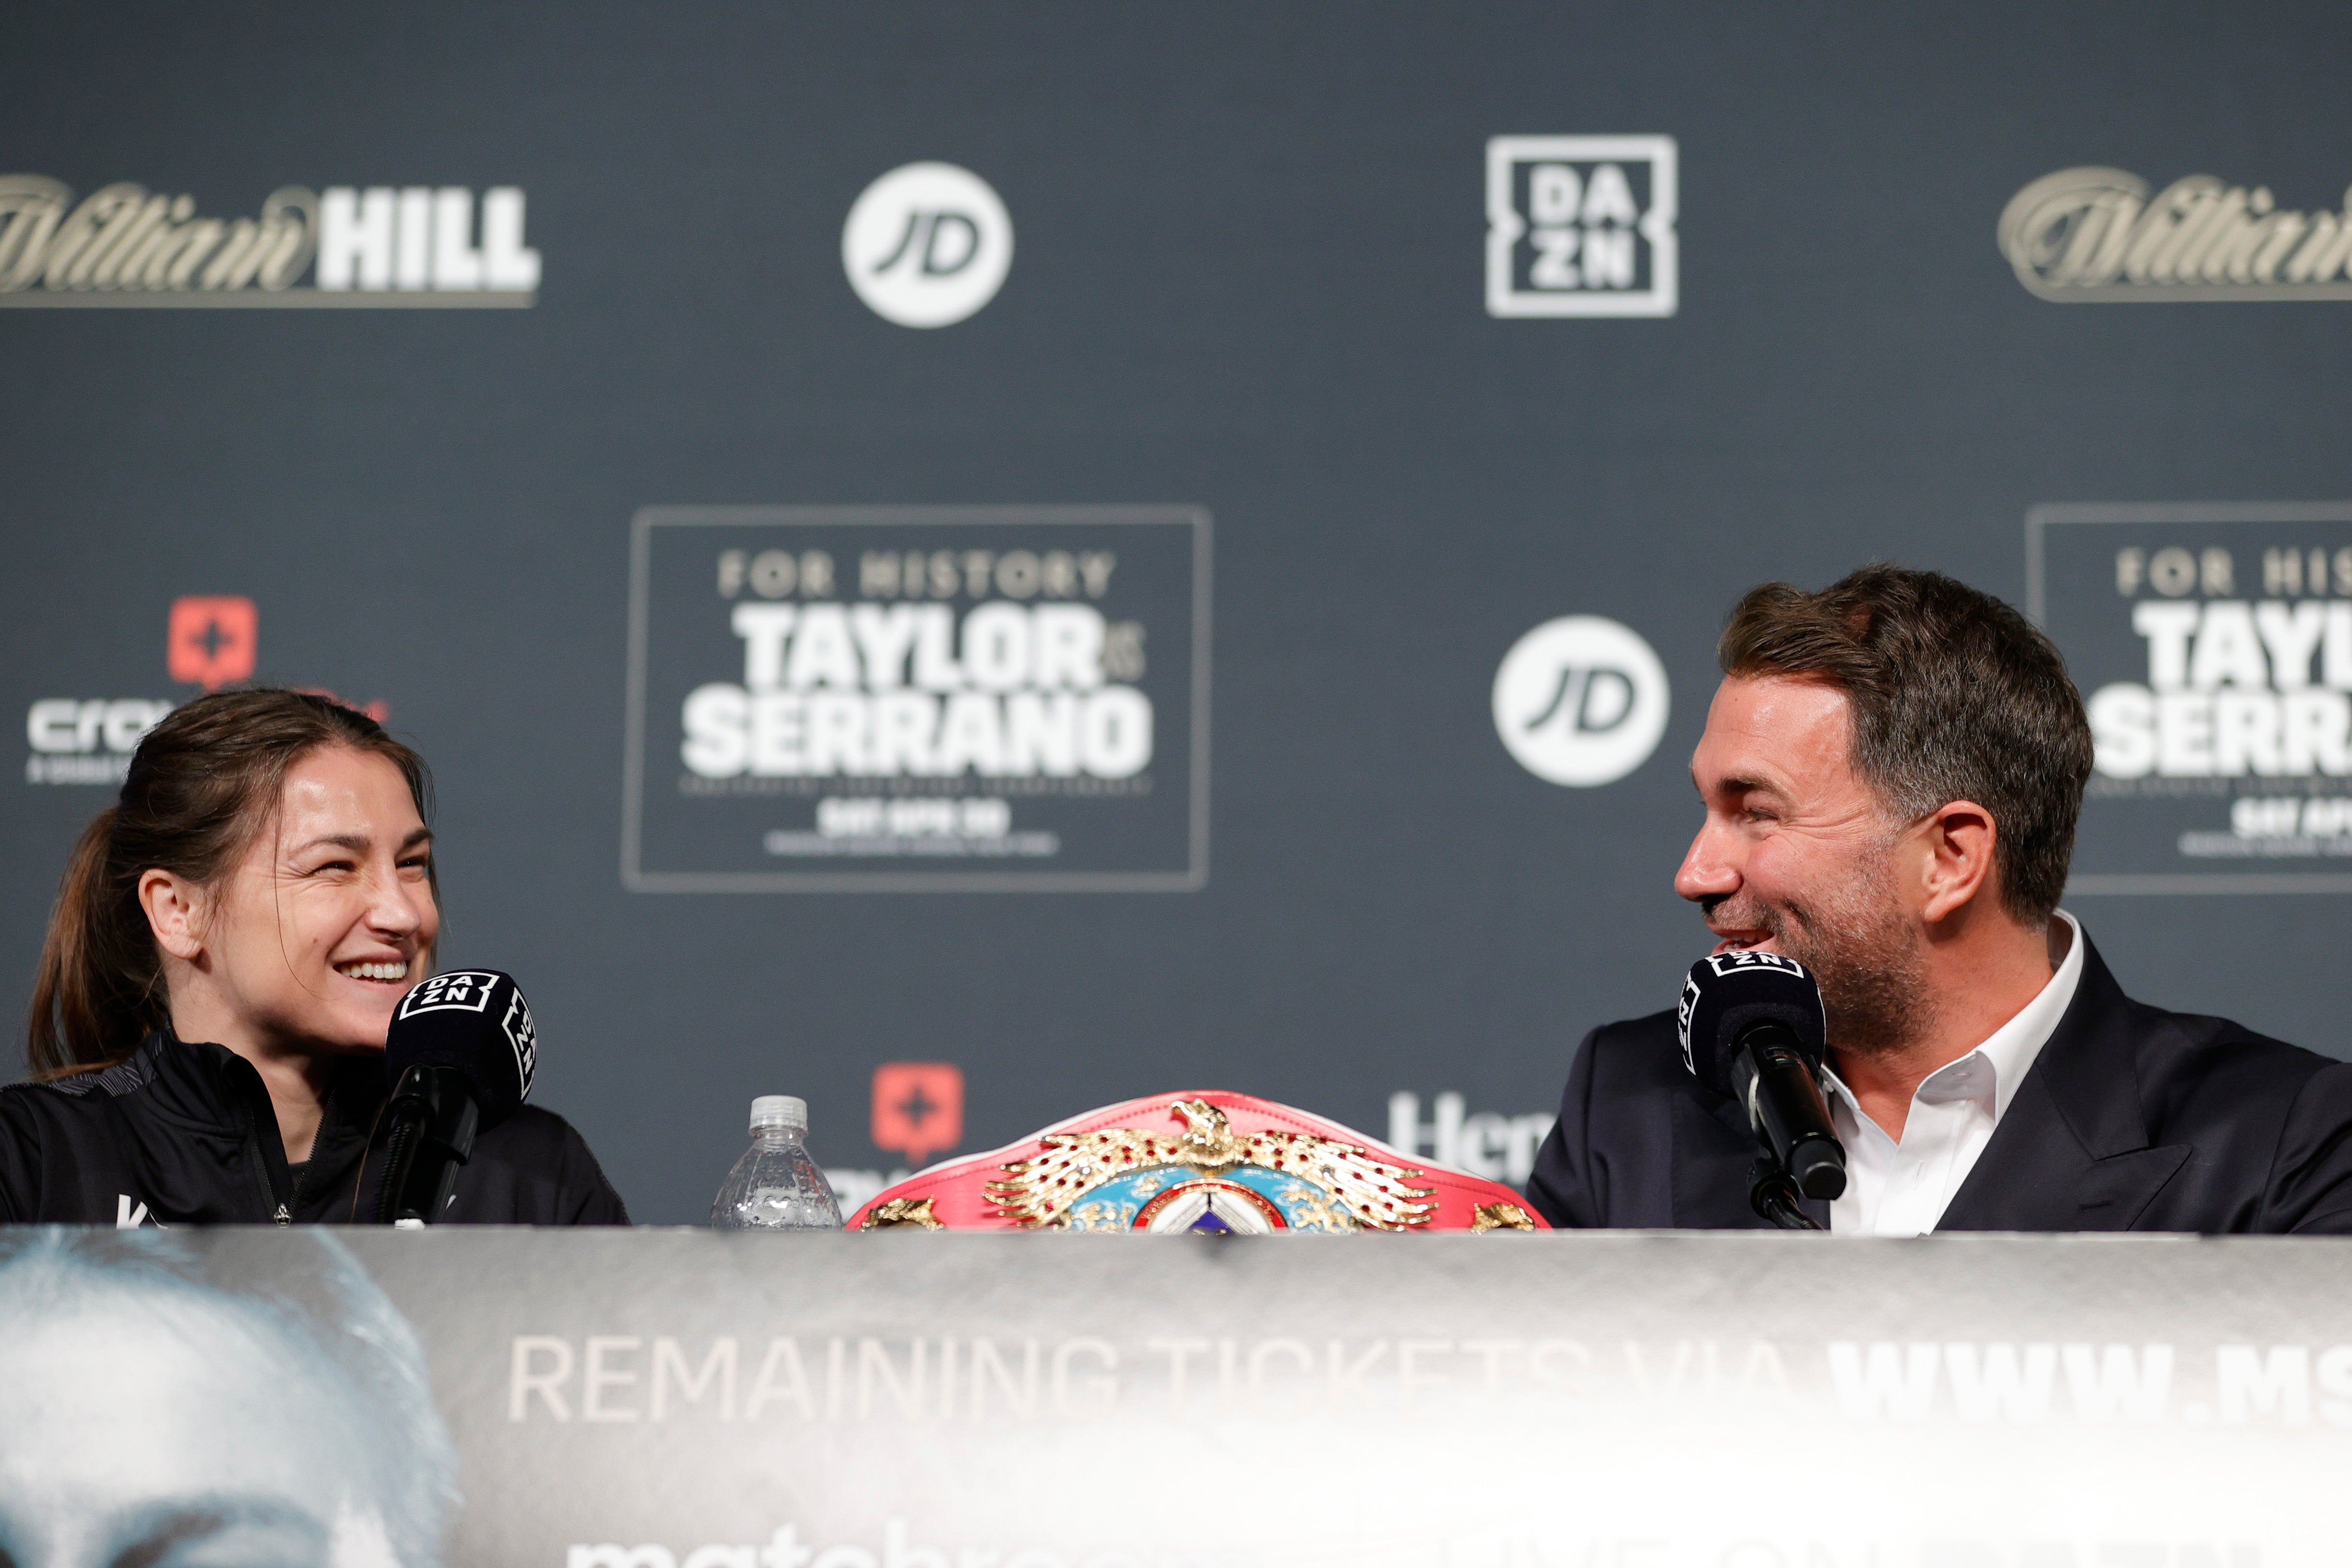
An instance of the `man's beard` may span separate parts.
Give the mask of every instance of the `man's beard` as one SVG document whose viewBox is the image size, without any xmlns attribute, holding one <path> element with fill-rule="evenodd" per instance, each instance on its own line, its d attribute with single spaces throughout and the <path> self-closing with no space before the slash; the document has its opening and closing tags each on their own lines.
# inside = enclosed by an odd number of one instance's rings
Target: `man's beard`
<svg viewBox="0 0 2352 1568">
<path fill-rule="evenodd" d="M 1743 901 L 1746 894 L 1701 906 L 1711 919 L 1725 910 L 1717 923 L 1768 930 L 1780 952 L 1805 965 L 1813 974 L 1822 992 L 1831 1047 L 1840 1052 L 1873 1056 L 1897 1052 L 1928 1032 L 1932 1010 L 1916 936 L 1900 916 L 1883 859 L 1865 860 L 1862 877 L 1832 903 L 1816 908 L 1791 901 L 1779 905 Z"/>
</svg>

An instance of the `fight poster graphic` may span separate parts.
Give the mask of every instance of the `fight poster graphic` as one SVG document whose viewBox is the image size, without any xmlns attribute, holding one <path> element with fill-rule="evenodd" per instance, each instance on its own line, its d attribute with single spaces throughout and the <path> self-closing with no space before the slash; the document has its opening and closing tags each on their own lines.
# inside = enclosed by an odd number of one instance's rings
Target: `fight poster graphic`
<svg viewBox="0 0 2352 1568">
<path fill-rule="evenodd" d="M 2028 514 L 2029 611 L 2060 647 L 2087 705 L 2096 750 L 2069 887 L 2079 893 L 2352 892 L 2352 503 L 2042 506 Z"/>
<path fill-rule="evenodd" d="M 636 891 L 1188 890 L 1205 885 L 1207 854 L 1210 518 L 1197 507 L 660 507 L 639 511 L 633 528 L 623 881 Z"/>
</svg>

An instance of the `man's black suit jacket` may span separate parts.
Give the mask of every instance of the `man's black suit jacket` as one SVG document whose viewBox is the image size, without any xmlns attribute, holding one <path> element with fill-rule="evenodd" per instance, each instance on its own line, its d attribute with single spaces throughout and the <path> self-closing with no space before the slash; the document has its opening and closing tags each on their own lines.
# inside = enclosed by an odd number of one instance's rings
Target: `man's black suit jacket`
<svg viewBox="0 0 2352 1568">
<path fill-rule="evenodd" d="M 2208 1233 L 2352 1232 L 2352 1067 L 2210 1017 L 2168 1013 L 2126 998 L 2088 941 L 2077 992 L 1936 1228 L 1941 1231 L 2168 1231 Z M 1558 1227 L 1762 1228 L 1747 1198 L 1756 1142 L 1741 1106 L 1700 1086 L 1684 1068 L 1672 1012 L 1596 1028 L 1573 1060 L 1557 1125 L 1539 1152 L 1528 1190 L 1535 1207 Z M 1826 1226 L 1828 1205 L 1809 1202 L 1806 1209 Z"/>
</svg>

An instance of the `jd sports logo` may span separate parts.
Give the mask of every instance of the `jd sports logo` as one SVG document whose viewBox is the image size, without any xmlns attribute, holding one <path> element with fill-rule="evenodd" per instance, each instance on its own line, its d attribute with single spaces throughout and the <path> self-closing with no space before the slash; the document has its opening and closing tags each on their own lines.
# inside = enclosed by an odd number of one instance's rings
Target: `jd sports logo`
<svg viewBox="0 0 2352 1568">
<path fill-rule="evenodd" d="M 1487 143 L 1487 311 L 1495 317 L 1673 316 L 1678 303 L 1676 144 L 1671 136 L 1496 137 Z"/>
<path fill-rule="evenodd" d="M 1504 658 L 1491 694 L 1497 733 L 1513 757 L 1535 775 L 1558 784 L 1597 786 L 1624 777 L 1649 758 L 1663 735 L 1670 704 L 1665 671 L 1646 641 L 1612 619 L 1570 616 L 1548 622 L 1521 637 Z"/>
<path fill-rule="evenodd" d="M 1013 232 L 1008 213 L 994 190 L 971 172 L 948 163 L 920 163 L 896 169 L 876 180 L 854 203 L 845 225 L 842 244 L 845 270 L 859 298 L 884 319 L 910 328 L 948 326 L 972 316 L 995 296 L 1010 268 Z"/>
</svg>

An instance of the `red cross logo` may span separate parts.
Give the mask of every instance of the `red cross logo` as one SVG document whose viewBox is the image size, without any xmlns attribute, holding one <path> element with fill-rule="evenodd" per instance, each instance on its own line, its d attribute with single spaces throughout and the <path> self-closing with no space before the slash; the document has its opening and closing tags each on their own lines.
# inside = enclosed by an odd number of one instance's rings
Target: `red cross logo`
<svg viewBox="0 0 2352 1568">
<path fill-rule="evenodd" d="M 257 612 L 253 600 L 240 596 L 184 596 L 174 600 L 170 610 L 167 638 L 167 670 L 172 679 L 204 686 L 208 692 L 252 677 L 257 663 Z"/>
<path fill-rule="evenodd" d="M 888 1063 L 877 1068 L 873 1080 L 872 1139 L 877 1148 L 904 1153 L 909 1168 L 919 1168 L 931 1154 L 953 1148 L 962 1137 L 963 1078 L 960 1068 L 950 1063 Z"/>
</svg>

